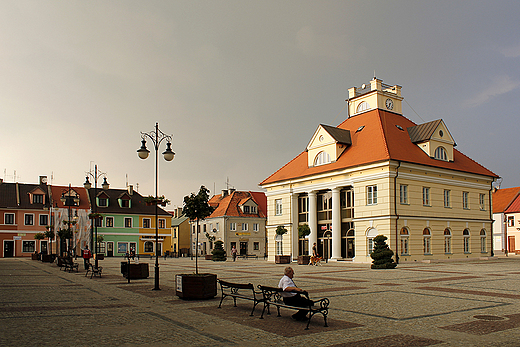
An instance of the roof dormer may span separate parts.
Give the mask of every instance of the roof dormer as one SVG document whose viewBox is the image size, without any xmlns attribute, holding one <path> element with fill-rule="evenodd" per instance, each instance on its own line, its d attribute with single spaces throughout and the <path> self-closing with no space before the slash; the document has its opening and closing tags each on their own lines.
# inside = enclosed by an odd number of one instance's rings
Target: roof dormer
<svg viewBox="0 0 520 347">
<path fill-rule="evenodd" d="M 31 204 L 44 204 L 45 202 L 45 192 L 40 188 L 38 187 L 32 190 L 33 191 L 28 192 L 30 205 Z"/>
<path fill-rule="evenodd" d="M 258 207 L 257 203 L 251 198 L 249 197 L 241 200 L 238 205 L 242 212 L 242 213 L 247 214 L 257 214 L 258 212 Z"/>
<path fill-rule="evenodd" d="M 349 130 L 342 129 L 326 125 L 320 124 L 311 139 L 307 147 L 308 157 L 308 166 L 310 167 L 324 165 L 336 161 L 346 148 L 352 144 Z"/>
<path fill-rule="evenodd" d="M 430 157 L 434 159 L 446 161 L 453 161 L 453 149 L 456 144 L 448 129 L 442 119 L 407 128 L 411 141 L 421 148 Z"/>
<path fill-rule="evenodd" d="M 369 84 L 362 84 L 361 87 L 353 87 L 348 90 L 349 94 L 348 104 L 349 110 L 349 115 L 353 116 L 374 109 L 380 109 L 397 113 L 402 115 L 402 105 L 401 86 L 397 85 L 392 86 L 384 84 L 383 81 L 374 77 Z"/>
<path fill-rule="evenodd" d="M 109 205 L 109 198 L 108 194 L 104 191 L 100 191 L 96 197 L 96 202 L 98 207 L 108 207 Z"/>
<path fill-rule="evenodd" d="M 118 198 L 119 207 L 124 208 L 131 208 L 131 199 L 130 195 L 126 192 L 123 192 Z"/>
</svg>

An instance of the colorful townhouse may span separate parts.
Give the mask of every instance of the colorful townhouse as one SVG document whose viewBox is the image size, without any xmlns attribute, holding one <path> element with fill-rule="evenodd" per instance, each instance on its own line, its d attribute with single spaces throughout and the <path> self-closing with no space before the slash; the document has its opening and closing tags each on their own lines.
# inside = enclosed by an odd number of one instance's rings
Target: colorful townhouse
<svg viewBox="0 0 520 347">
<path fill-rule="evenodd" d="M 40 184 L 12 183 L 5 182 L 0 178 L 0 239 L 2 243 L 1 257 L 29 257 L 34 251 L 47 253 L 49 245 L 47 239 L 35 240 L 34 236 L 38 233 L 44 233 L 51 222 L 49 191 L 44 177 L 40 177 Z"/>
<path fill-rule="evenodd" d="M 170 250 L 170 254 L 175 257 L 189 256 L 190 244 L 190 229 L 189 218 L 182 214 L 182 208 L 176 208 L 174 211 L 170 212 L 172 214 L 171 227 L 172 231 L 171 233 L 172 241 L 172 245 Z"/>
<path fill-rule="evenodd" d="M 370 263 L 374 237 L 381 234 L 387 237 L 387 243 L 394 252 L 396 260 L 402 262 L 425 261 L 487 257 L 493 255 L 491 198 L 492 184 L 499 176 L 455 149 L 456 143 L 443 119 L 417 124 L 402 115 L 401 85 L 385 85 L 380 79 L 375 78 L 365 85 L 348 89 L 348 118 L 337 126 L 320 124 L 312 135 L 305 150 L 262 182 L 260 186 L 267 190 L 267 231 L 268 259 L 273 262 L 275 255 L 290 255 L 294 261 L 298 255 L 309 254 L 313 244 L 317 243 L 318 253 L 327 260 Z M 310 235 L 299 237 L 297 226 L 307 224 L 311 231 Z M 279 225 L 289 230 L 285 235 L 277 235 L 275 231 Z"/>
<path fill-rule="evenodd" d="M 104 184 L 102 189 L 89 187 L 88 191 L 91 209 L 102 217 L 93 219 L 97 225 L 98 245 L 98 253 L 109 257 L 116 256 L 123 256 L 132 249 L 137 254 L 155 255 L 155 205 L 147 205 L 144 198 L 130 186 L 126 189 L 111 189 L 108 184 Z M 165 250 L 171 250 L 171 215 L 158 206 L 158 252 L 162 255 Z"/>
<path fill-rule="evenodd" d="M 210 254 L 214 247 L 214 242 L 219 240 L 223 242 L 227 255 L 231 257 L 231 250 L 234 246 L 237 250 L 238 255 L 253 255 L 259 257 L 264 257 L 266 251 L 265 247 L 266 217 L 267 200 L 263 192 L 237 191 L 233 189 L 223 190 L 222 194 L 213 196 L 208 202 L 214 209 L 211 215 L 199 223 L 199 254 Z M 196 222 L 191 221 L 191 239 L 193 252 L 195 252 L 196 234 L 195 235 Z"/>
<path fill-rule="evenodd" d="M 520 187 L 513 187 L 515 188 L 495 189 L 492 194 L 493 204 L 493 216 L 494 222 L 493 226 L 494 244 L 494 248 L 495 254 L 506 254 L 509 252 L 516 253 L 520 248 L 520 219 L 520 210 L 514 212 L 519 207 L 518 203 L 520 192 Z"/>
</svg>

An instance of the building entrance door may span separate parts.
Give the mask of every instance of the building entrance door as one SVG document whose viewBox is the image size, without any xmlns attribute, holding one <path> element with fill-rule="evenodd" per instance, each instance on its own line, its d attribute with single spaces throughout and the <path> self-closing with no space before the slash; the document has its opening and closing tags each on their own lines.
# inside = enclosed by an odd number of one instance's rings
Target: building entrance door
<svg viewBox="0 0 520 347">
<path fill-rule="evenodd" d="M 43 254 L 47 254 L 48 250 L 48 242 L 43 240 L 40 243 L 40 252 Z"/>
<path fill-rule="evenodd" d="M 4 257 L 14 257 L 14 241 L 10 240 L 4 240 Z"/>
<path fill-rule="evenodd" d="M 508 236 L 508 252 L 513 253 L 515 253 L 515 236 Z"/>
<path fill-rule="evenodd" d="M 114 242 L 107 242 L 107 257 L 113 257 L 114 255 Z"/>
<path fill-rule="evenodd" d="M 330 230 L 326 231 L 323 235 L 323 237 L 319 238 L 319 244 L 318 248 L 319 250 L 318 252 L 322 258 L 326 260 L 330 259 L 332 251 L 332 235 Z"/>
<path fill-rule="evenodd" d="M 240 249 L 239 254 L 242 255 L 247 255 L 248 249 L 248 242 L 245 242 L 241 241 L 240 244 Z"/>
</svg>

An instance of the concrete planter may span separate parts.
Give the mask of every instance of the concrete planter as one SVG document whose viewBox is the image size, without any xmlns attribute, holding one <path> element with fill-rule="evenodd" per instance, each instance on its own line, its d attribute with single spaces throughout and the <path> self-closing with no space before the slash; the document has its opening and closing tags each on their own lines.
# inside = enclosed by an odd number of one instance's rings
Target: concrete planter
<svg viewBox="0 0 520 347">
<path fill-rule="evenodd" d="M 217 274 L 209 274 L 182 274 L 176 275 L 176 295 L 180 298 L 187 300 L 197 299 L 198 300 L 210 299 L 216 296 L 217 292 Z"/>
<path fill-rule="evenodd" d="M 298 262 L 297 260 L 298 265 L 308 265 L 310 262 L 310 256 L 308 255 L 301 255 L 299 256 L 298 257 Z"/>
<path fill-rule="evenodd" d="M 275 263 L 278 264 L 290 264 L 291 262 L 291 256 L 285 255 L 276 255 L 275 258 Z"/>
</svg>

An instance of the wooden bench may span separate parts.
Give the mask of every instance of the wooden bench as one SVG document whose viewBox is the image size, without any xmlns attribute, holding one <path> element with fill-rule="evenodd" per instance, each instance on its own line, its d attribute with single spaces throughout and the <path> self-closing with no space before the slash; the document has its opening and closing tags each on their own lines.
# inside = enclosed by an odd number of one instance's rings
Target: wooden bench
<svg viewBox="0 0 520 347">
<path fill-rule="evenodd" d="M 79 268 L 78 270 L 79 265 L 72 260 L 72 258 L 62 258 L 61 262 L 60 271 L 63 267 L 64 271 L 67 271 L 71 272 L 75 270 L 77 271 L 75 272 L 79 272 Z"/>
<path fill-rule="evenodd" d="M 220 285 L 222 296 L 218 308 L 220 308 L 224 298 L 228 296 L 233 297 L 234 303 L 235 308 L 236 306 L 236 299 L 238 298 L 253 301 L 253 307 L 250 316 L 253 316 L 256 307 L 259 303 L 264 301 L 256 296 L 260 296 L 261 292 L 257 292 L 254 287 L 252 283 L 247 284 L 243 284 L 233 283 L 225 281 L 218 279 Z"/>
<path fill-rule="evenodd" d="M 269 308 L 272 305 L 277 307 L 278 315 L 276 316 L 280 317 L 280 309 L 281 307 L 289 309 L 298 310 L 309 310 L 309 318 L 305 330 L 309 329 L 310 322 L 313 316 L 318 313 L 322 314 L 324 321 L 324 326 L 328 328 L 327 321 L 328 309 L 330 302 L 328 298 L 322 298 L 314 301 L 314 306 L 304 307 L 292 306 L 288 305 L 283 302 L 283 297 L 281 296 L 282 288 L 272 287 L 259 285 L 258 288 L 262 291 L 264 305 L 260 319 L 263 319 L 263 316 L 267 308 L 267 314 L 271 314 Z M 309 299 L 308 293 L 305 291 L 298 293 L 308 299 Z"/>
<path fill-rule="evenodd" d="M 91 274 L 90 278 L 92 278 L 94 276 L 98 276 L 101 278 L 103 268 L 99 266 L 97 267 L 95 267 L 95 265 L 89 263 L 88 268 L 85 274 L 85 278 L 89 273 Z"/>
</svg>

